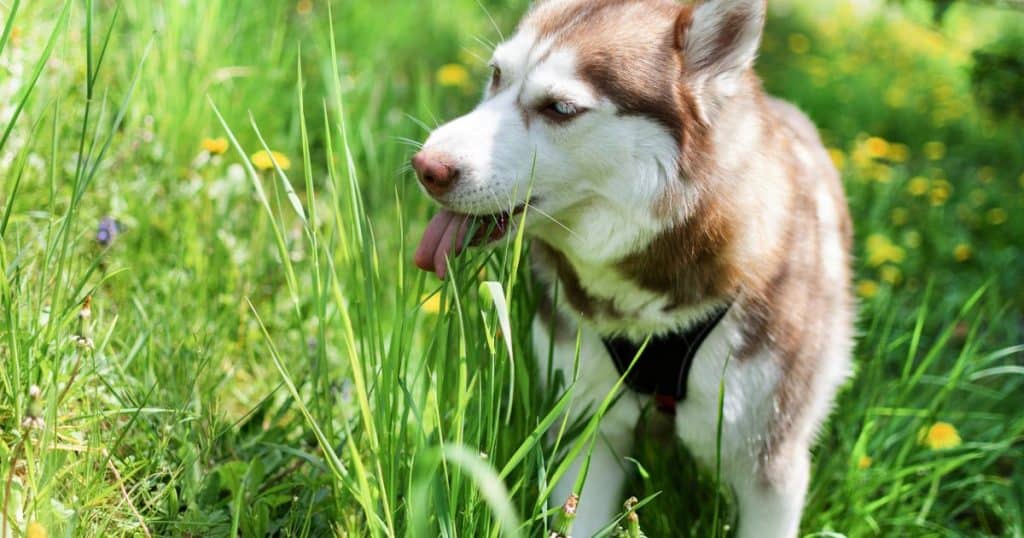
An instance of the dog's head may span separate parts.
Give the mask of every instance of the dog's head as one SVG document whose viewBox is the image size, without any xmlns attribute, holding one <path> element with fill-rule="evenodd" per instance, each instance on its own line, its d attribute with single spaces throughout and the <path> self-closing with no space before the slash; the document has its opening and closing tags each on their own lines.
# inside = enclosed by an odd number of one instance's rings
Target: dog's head
<svg viewBox="0 0 1024 538">
<path fill-rule="evenodd" d="M 417 265 L 442 272 L 448 243 L 462 238 L 472 217 L 494 217 L 502 229 L 509 216 L 530 205 L 526 231 L 565 246 L 590 236 L 589 255 L 602 259 L 622 255 L 625 244 L 636 243 L 642 233 L 680 221 L 705 190 L 697 176 L 710 160 L 721 160 L 712 147 L 716 117 L 746 90 L 765 19 L 765 0 L 713 0 L 697 5 L 683 5 L 670 0 L 542 0 L 533 7 L 513 37 L 497 47 L 491 61 L 493 72 L 482 101 L 473 111 L 436 129 L 412 161 L 424 190 L 445 208 L 431 225 L 417 255 Z"/>
</svg>

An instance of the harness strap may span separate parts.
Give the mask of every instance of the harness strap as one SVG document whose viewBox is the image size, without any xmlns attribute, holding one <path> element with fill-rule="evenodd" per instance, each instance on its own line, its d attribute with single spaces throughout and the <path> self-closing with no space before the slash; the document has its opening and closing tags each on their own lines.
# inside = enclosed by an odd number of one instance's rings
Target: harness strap
<svg viewBox="0 0 1024 538">
<path fill-rule="evenodd" d="M 602 339 L 620 375 L 626 374 L 625 382 L 628 387 L 637 393 L 653 395 L 656 407 L 666 414 L 675 415 L 676 405 L 686 399 L 688 378 L 694 360 L 702 344 L 727 313 L 731 305 L 725 305 L 705 320 L 684 330 L 659 337 L 652 337 L 641 356 L 637 357 L 643 342 L 638 344 L 624 337 Z M 631 371 L 629 368 L 635 357 L 636 362 Z"/>
</svg>

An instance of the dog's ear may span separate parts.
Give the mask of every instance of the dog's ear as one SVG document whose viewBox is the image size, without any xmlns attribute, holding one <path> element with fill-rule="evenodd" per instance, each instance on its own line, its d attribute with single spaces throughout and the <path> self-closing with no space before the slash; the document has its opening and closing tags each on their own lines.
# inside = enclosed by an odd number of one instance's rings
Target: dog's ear
<svg viewBox="0 0 1024 538">
<path fill-rule="evenodd" d="M 766 0 L 707 0 L 700 4 L 683 6 L 676 20 L 676 46 L 682 53 L 687 71 L 711 76 L 748 69 L 752 66 L 757 54 L 764 26 L 766 13 Z"/>
</svg>

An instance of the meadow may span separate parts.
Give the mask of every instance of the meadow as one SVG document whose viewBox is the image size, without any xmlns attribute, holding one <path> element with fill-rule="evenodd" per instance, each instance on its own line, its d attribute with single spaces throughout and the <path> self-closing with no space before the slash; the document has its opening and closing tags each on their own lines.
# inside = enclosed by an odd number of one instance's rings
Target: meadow
<svg viewBox="0 0 1024 538">
<path fill-rule="evenodd" d="M 412 252 L 432 210 L 405 163 L 432 126 L 469 109 L 479 97 L 491 46 L 512 32 L 527 0 L 347 1 L 298 0 L 228 1 L 0 0 L 0 536 L 549 536 L 553 512 L 543 503 L 569 452 L 589 450 L 595 421 L 565 425 L 559 414 L 573 404 L 571 380 L 555 394 L 539 389 L 528 340 L 536 294 L 521 260 L 530 246 L 520 238 L 453 262 L 453 276 L 443 283 L 411 266 Z M 758 69 L 769 91 L 795 102 L 814 119 L 844 176 L 856 227 L 856 290 L 861 302 L 856 368 L 815 451 L 813 478 L 802 528 L 806 536 L 1024 536 L 1024 160 L 1024 120 L 979 106 L 970 87 L 971 50 L 1024 27 L 1024 12 L 956 4 L 938 26 L 923 3 L 774 2 Z M 640 526 L 648 536 L 731 536 L 731 499 L 666 440 L 651 440 L 627 464 L 637 469 L 623 497 L 637 496 Z"/>
</svg>

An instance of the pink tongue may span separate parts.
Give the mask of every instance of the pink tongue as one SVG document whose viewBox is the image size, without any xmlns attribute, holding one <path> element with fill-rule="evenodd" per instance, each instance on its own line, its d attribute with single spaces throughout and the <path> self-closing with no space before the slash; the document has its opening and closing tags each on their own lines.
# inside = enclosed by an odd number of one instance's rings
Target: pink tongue
<svg viewBox="0 0 1024 538">
<path fill-rule="evenodd" d="M 415 254 L 414 261 L 417 267 L 426 271 L 434 271 L 439 278 L 443 279 L 447 271 L 446 258 L 451 254 L 457 255 L 461 253 L 464 239 L 473 217 L 443 209 L 432 218 L 427 227 Z"/>
</svg>

